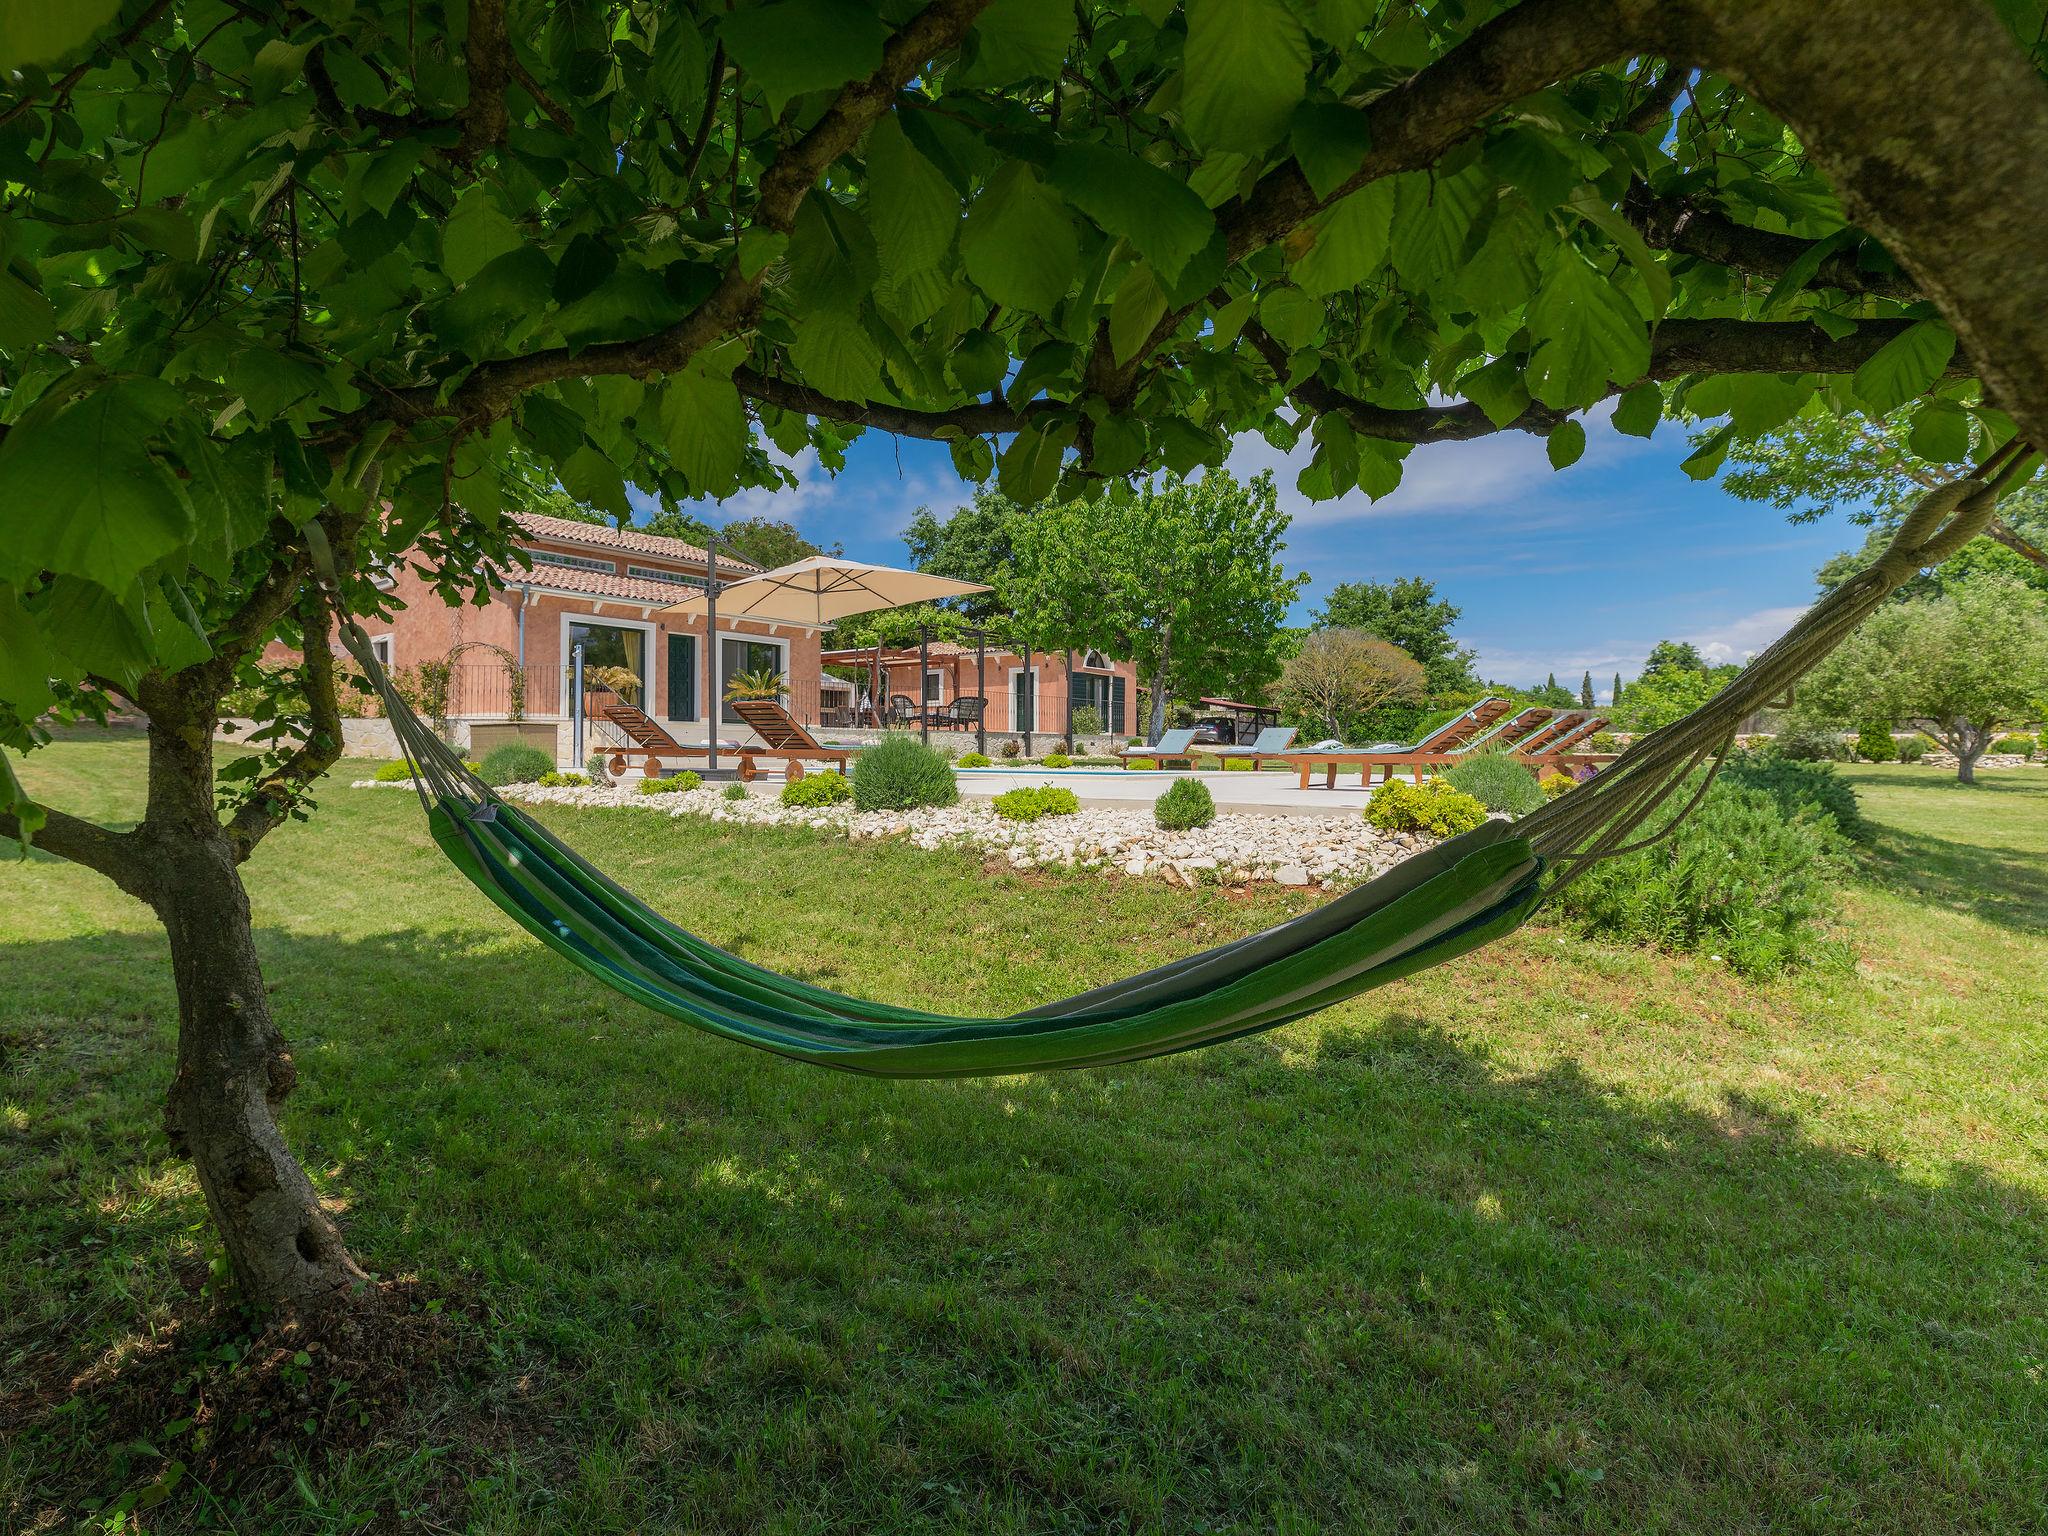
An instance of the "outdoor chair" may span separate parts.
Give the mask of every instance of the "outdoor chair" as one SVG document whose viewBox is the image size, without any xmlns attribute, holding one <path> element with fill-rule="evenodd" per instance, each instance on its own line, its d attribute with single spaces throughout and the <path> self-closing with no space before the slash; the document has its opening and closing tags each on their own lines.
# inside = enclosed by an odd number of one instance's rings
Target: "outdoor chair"
<svg viewBox="0 0 2048 1536">
<path fill-rule="evenodd" d="M 962 696 L 930 715 L 930 723 L 949 729 L 972 730 L 981 723 L 985 709 L 986 702 L 985 698 Z"/>
<path fill-rule="evenodd" d="M 887 716 L 887 724 L 892 727 L 910 726 L 919 723 L 920 713 L 917 705 L 908 695 L 896 694 L 891 696 Z"/>
<path fill-rule="evenodd" d="M 1208 749 L 1211 754 L 1224 759 L 1249 760 L 1254 769 L 1259 768 L 1264 759 L 1282 760 L 1293 744 L 1297 734 L 1296 728 L 1274 726 L 1260 731 L 1254 741 L 1249 745 L 1221 746 Z"/>
<path fill-rule="evenodd" d="M 1124 760 L 1137 759 L 1154 761 L 1162 766 L 1175 761 L 1192 763 L 1193 756 L 1192 747 L 1196 732 L 1191 727 L 1164 732 L 1157 746 L 1124 747 L 1115 754 Z"/>
</svg>

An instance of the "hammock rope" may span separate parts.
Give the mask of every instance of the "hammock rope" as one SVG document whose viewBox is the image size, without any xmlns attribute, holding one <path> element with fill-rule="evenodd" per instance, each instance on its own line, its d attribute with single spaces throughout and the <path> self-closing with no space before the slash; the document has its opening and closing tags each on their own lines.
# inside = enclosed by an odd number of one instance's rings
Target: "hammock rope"
<svg viewBox="0 0 2048 1536">
<path fill-rule="evenodd" d="M 1440 844 L 1310 912 L 1262 932 L 1057 1002 L 1002 1017 L 962 1017 L 850 997 L 762 967 L 702 939 L 652 910 L 479 779 L 398 693 L 359 625 L 347 615 L 331 550 L 317 520 L 306 525 L 314 572 L 330 595 L 342 640 L 378 697 L 409 766 L 434 839 L 457 868 L 519 925 L 592 977 L 651 1008 L 712 1034 L 807 1062 L 887 1077 L 946 1077 L 1100 1066 L 1192 1049 L 1271 1028 L 1459 955 L 1512 931 L 1566 883 L 1599 861 L 1635 851 L 1670 835 L 1705 795 L 1742 719 L 1783 695 L 1916 571 L 1942 562 L 1989 524 L 1999 492 L 2031 457 L 2015 440 L 1968 476 L 1925 493 L 1876 564 L 1826 596 L 1722 691 L 1686 717 L 1639 740 L 1590 782 L 1511 825 L 1497 820 Z M 1652 834 L 1632 836 L 1705 768 L 1687 801 Z"/>
</svg>

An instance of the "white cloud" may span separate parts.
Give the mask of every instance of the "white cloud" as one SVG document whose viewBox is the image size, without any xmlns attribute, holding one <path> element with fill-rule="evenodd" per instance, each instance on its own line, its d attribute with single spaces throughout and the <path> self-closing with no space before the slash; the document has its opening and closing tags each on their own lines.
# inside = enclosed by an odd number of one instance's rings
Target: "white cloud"
<svg viewBox="0 0 2048 1536">
<path fill-rule="evenodd" d="M 1681 637 L 1692 641 L 1711 663 L 1743 662 L 1761 651 L 1785 633 L 1807 609 L 1800 605 L 1762 608 L 1727 621 L 1702 632 Z"/>
<path fill-rule="evenodd" d="M 1611 703 L 1613 675 L 1635 676 L 1655 641 L 1668 638 L 1693 642 L 1710 663 L 1745 662 L 1783 634 L 1806 610 L 1798 605 L 1759 608 L 1680 633 L 1603 639 L 1553 651 L 1541 651 L 1489 644 L 1483 638 L 1472 642 L 1479 654 L 1478 670 L 1482 676 L 1521 686 L 1537 686 L 1553 671 L 1561 684 L 1575 688 L 1583 671 L 1592 672 L 1598 700 Z"/>
</svg>

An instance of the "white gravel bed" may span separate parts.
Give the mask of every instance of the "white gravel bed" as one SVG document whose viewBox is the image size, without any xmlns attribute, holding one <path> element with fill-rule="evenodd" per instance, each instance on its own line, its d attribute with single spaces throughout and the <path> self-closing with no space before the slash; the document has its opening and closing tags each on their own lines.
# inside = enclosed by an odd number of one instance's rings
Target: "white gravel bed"
<svg viewBox="0 0 2048 1536">
<path fill-rule="evenodd" d="M 773 793 L 728 802 L 720 785 L 650 796 L 625 787 L 542 787 L 518 784 L 500 793 L 530 803 L 617 808 L 760 825 L 804 826 L 861 840 L 900 837 L 923 849 L 968 845 L 1002 857 L 1016 869 L 1051 867 L 1103 869 L 1185 885 L 1266 881 L 1297 887 L 1355 883 L 1384 871 L 1432 842 L 1426 835 L 1383 833 L 1356 817 L 1309 817 L 1220 813 L 1209 827 L 1177 833 L 1157 828 L 1150 808 L 1085 807 L 1080 813 L 1028 822 L 1006 822 L 984 801 L 964 801 L 954 806 L 902 812 L 856 813 L 850 804 L 804 809 L 782 806 Z M 395 786 L 359 780 L 357 787 L 409 787 L 405 780 Z"/>
</svg>

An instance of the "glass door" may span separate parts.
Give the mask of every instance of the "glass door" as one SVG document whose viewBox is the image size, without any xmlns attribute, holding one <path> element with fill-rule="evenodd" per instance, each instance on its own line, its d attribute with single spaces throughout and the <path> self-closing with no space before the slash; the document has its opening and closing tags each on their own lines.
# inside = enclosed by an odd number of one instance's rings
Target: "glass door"
<svg viewBox="0 0 2048 1536">
<path fill-rule="evenodd" d="M 721 695 L 721 720 L 730 724 L 741 723 L 730 699 L 724 697 L 730 690 L 734 678 L 743 673 L 751 676 L 766 673 L 781 678 L 786 690 L 787 682 L 786 651 L 781 645 L 739 638 L 721 637 L 719 682 Z"/>
<path fill-rule="evenodd" d="M 642 707 L 647 679 L 644 631 L 591 622 L 572 622 L 568 633 L 572 658 L 576 646 L 582 645 L 585 692 L 595 692 L 598 686 L 608 690 L 629 706 Z"/>
</svg>

